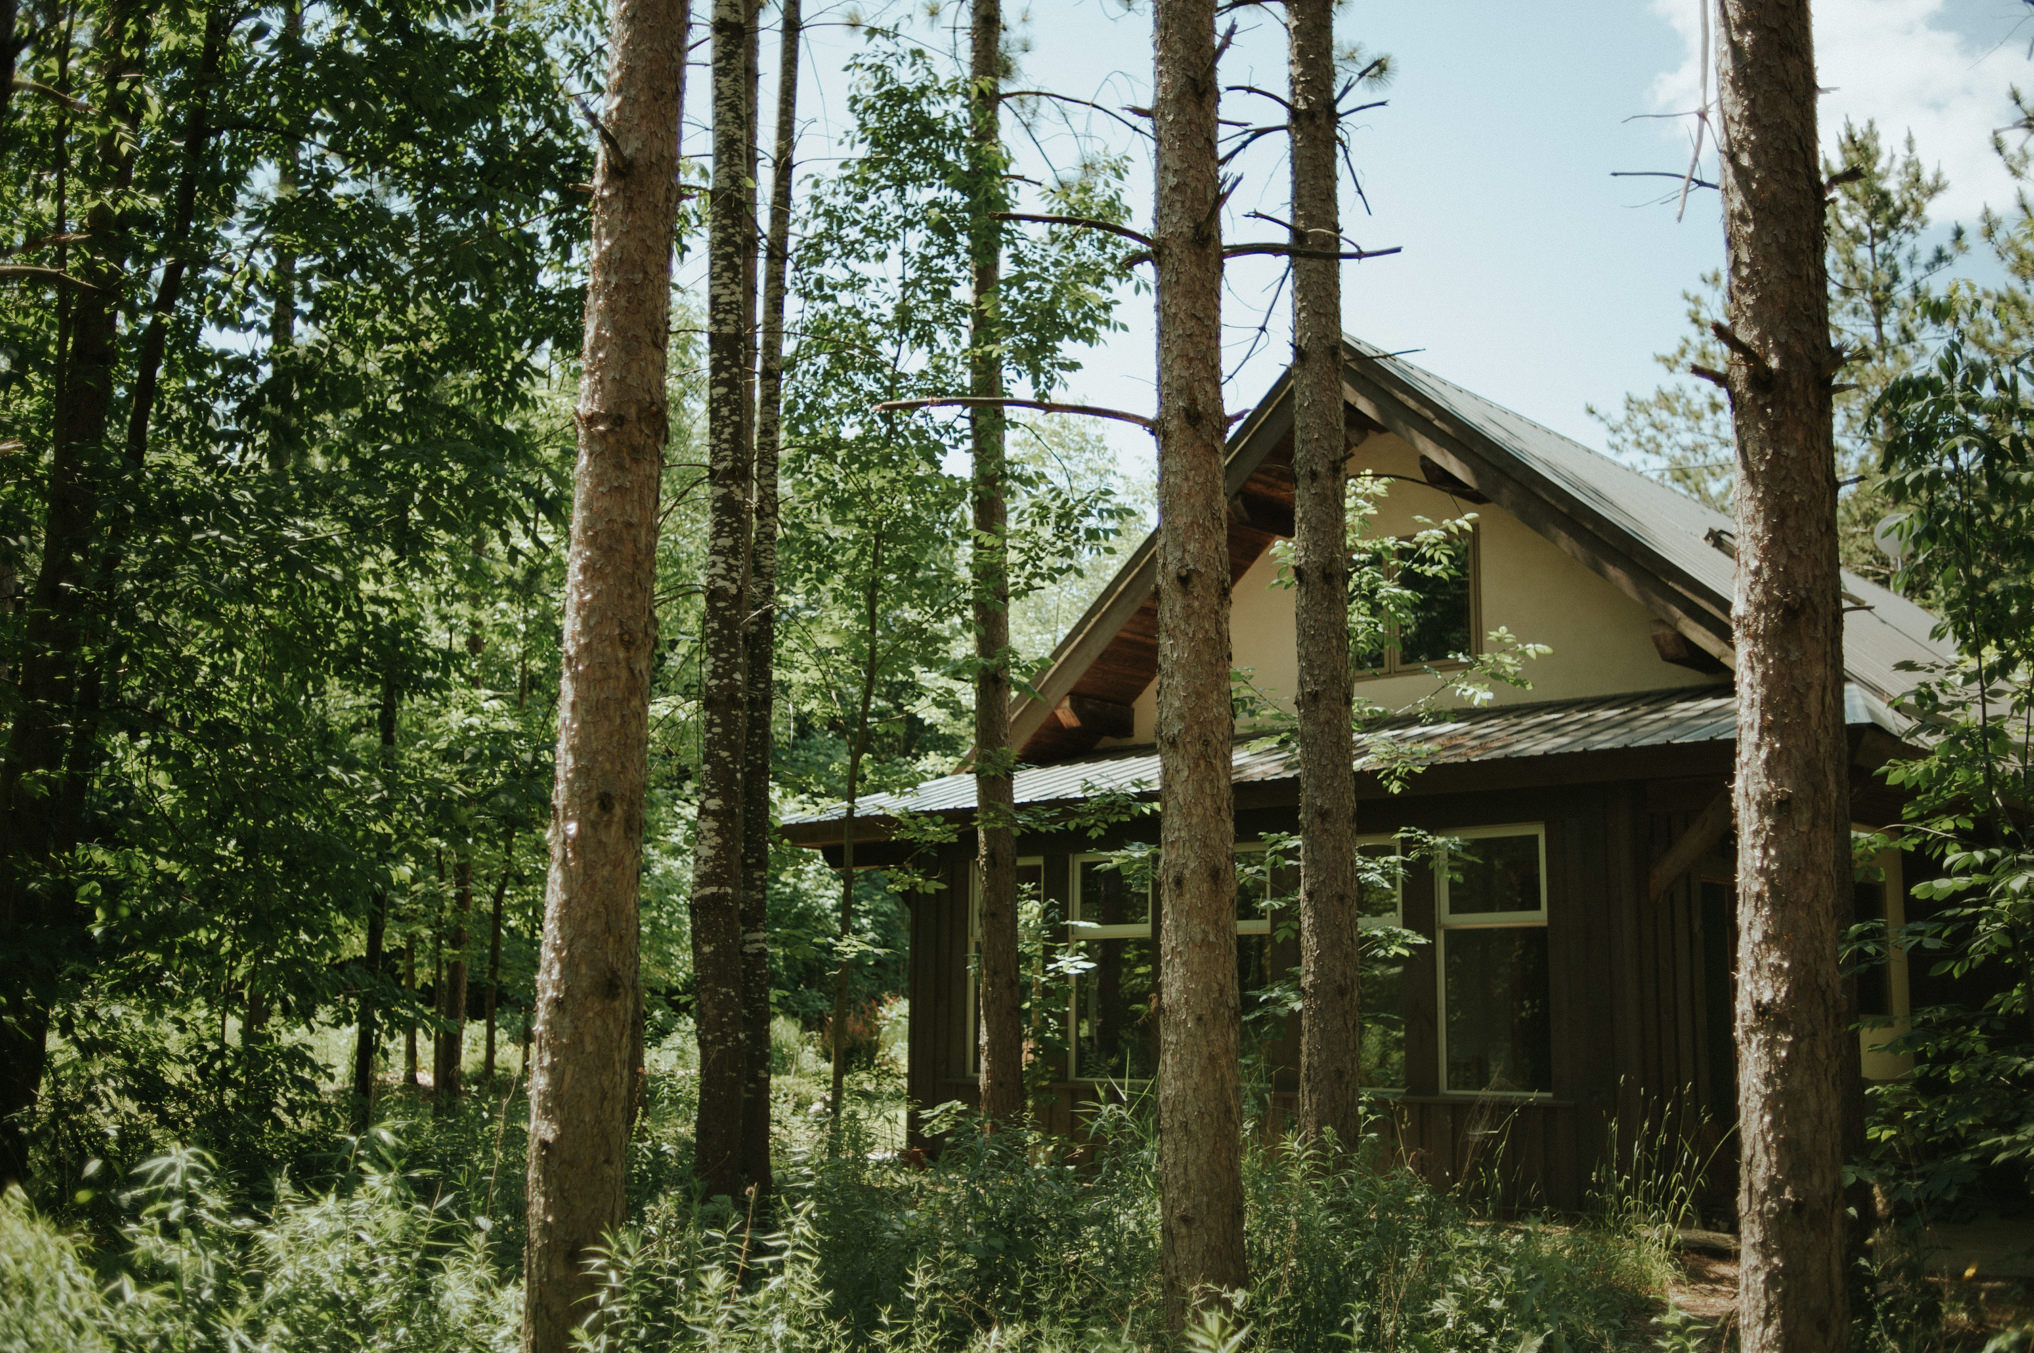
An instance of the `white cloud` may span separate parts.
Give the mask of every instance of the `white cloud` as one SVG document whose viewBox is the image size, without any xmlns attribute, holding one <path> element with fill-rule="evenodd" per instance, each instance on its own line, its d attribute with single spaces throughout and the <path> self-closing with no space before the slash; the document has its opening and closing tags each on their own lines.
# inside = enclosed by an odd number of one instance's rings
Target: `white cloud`
<svg viewBox="0 0 2034 1353">
<path fill-rule="evenodd" d="M 1825 152 L 1831 150 L 1846 118 L 1859 122 L 1874 119 L 1891 146 L 1911 131 L 1923 163 L 1942 168 L 1950 185 L 1932 213 L 1937 222 L 1973 220 L 1986 203 L 2002 207 L 2013 201 L 2014 185 L 1991 149 L 1991 134 L 2010 120 L 2009 88 L 2016 82 L 2034 87 L 2025 34 L 2016 28 L 2027 12 L 2020 4 L 1988 6 L 1961 26 L 1952 27 L 1943 0 L 1821 0 L 1814 6 L 1818 77 L 1823 89 L 1820 130 Z M 1652 9 L 1680 33 L 1685 53 L 1682 65 L 1655 78 L 1653 94 L 1659 111 L 1689 110 L 1697 105 L 1700 6 L 1715 0 L 1653 0 Z M 1685 129 L 1673 133 L 1685 148 Z"/>
</svg>

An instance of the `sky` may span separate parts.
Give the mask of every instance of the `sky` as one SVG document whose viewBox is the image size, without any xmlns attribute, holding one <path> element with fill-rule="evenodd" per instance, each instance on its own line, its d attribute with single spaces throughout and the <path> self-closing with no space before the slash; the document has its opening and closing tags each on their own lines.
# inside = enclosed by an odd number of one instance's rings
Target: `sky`
<svg viewBox="0 0 2034 1353">
<path fill-rule="evenodd" d="M 1367 212 L 1344 182 L 1344 230 L 1364 247 L 1401 253 L 1344 265 L 1344 328 L 1589 445 L 1605 441 L 1588 407 L 1610 410 L 1665 378 L 1651 356 L 1672 346 L 1686 325 L 1683 293 L 1723 261 L 1718 196 L 1698 190 L 1677 222 L 1674 178 L 1613 178 L 1619 170 L 1679 174 L 1687 168 L 1698 95 L 1700 0 L 1418 0 L 1392 5 L 1345 3 L 1337 14 L 1338 40 L 1392 56 L 1396 74 L 1376 107 L 1349 124 Z M 1815 7 L 1823 147 L 1832 148 L 1845 119 L 1875 119 L 1891 144 L 1911 131 L 1920 157 L 1951 180 L 1935 211 L 1940 229 L 2012 204 L 2015 187 L 1991 148 L 1993 132 L 2011 121 L 2010 87 L 2034 84 L 2034 10 L 2020 0 L 1820 0 Z M 1114 107 L 1147 103 L 1151 77 L 1149 0 L 1004 0 L 1022 87 L 1051 89 Z M 855 20 L 865 16 L 904 23 L 933 50 L 964 49 L 966 4 L 939 9 L 813 8 L 801 92 L 800 156 L 816 169 L 837 153 L 847 114 L 840 64 L 867 41 Z M 1247 409 L 1275 379 L 1289 351 L 1289 314 L 1271 260 L 1232 263 L 1225 313 L 1230 410 Z M 1069 395 L 1098 404 L 1149 412 L 1154 398 L 1151 295 L 1125 292 L 1119 313 L 1127 328 L 1090 354 Z M 1131 156 L 1133 224 L 1150 222 L 1149 147 L 1108 118 L 1040 111 L 1033 128 L 1050 157 L 1073 160 L 1069 117 Z M 1276 239 L 1274 228 L 1241 216 L 1252 208 L 1284 216 L 1287 169 L 1273 137 L 1243 163 L 1226 239 Z M 1223 66 L 1224 84 L 1285 88 L 1284 32 L 1266 16 L 1240 10 L 1236 40 Z M 1150 439 L 1128 424 L 1101 425 L 1128 470 L 1150 474 Z M 1224 98 L 1224 116 L 1263 120 L 1274 105 L 1243 95 Z M 690 145 L 703 153 L 704 78 L 692 79 Z M 1019 165 L 1039 173 L 1045 158 L 1027 147 Z"/>
</svg>

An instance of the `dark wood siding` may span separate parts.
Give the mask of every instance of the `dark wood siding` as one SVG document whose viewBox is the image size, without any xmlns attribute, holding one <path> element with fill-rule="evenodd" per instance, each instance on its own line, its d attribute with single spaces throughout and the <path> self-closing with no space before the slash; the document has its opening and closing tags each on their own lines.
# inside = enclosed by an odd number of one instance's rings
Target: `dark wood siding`
<svg viewBox="0 0 2034 1353">
<path fill-rule="evenodd" d="M 1516 1205 L 1572 1209 L 1586 1205 L 1592 1175 L 1615 1155 L 1628 1168 L 1636 1141 L 1667 1126 L 1713 1146 L 1732 1119 L 1728 1070 L 1714 1065 L 1729 1040 L 1710 1027 L 1728 971 L 1719 971 L 1718 915 L 1713 883 L 1705 906 L 1704 880 L 1728 879 L 1728 841 L 1654 901 L 1647 897 L 1649 869 L 1725 784 L 1715 773 L 1670 779 L 1617 781 L 1365 800 L 1358 827 L 1366 835 L 1414 827 L 1437 832 L 1502 824 L 1543 823 L 1546 834 L 1547 925 L 1553 1092 L 1532 1098 L 1444 1094 L 1439 1073 L 1433 877 L 1423 865 L 1407 870 L 1403 922 L 1431 942 L 1407 966 L 1407 1087 L 1389 1099 L 1389 1137 L 1402 1158 L 1434 1181 L 1487 1191 Z M 969 842 L 962 840 L 944 862 L 948 889 L 913 903 L 911 1094 L 920 1105 L 975 1099 L 969 1056 L 967 889 Z M 1042 890 L 1056 919 L 1071 909 L 1071 857 L 1155 836 L 1156 820 L 1146 816 L 1092 840 L 1072 833 L 1021 839 L 1019 855 L 1044 859 Z M 1041 1127 L 1079 1139 L 1089 1110 L 1112 1088 L 1068 1079 L 1060 1067 L 1035 1102 Z M 1239 841 L 1294 827 L 1294 809 L 1259 797 L 1237 817 Z M 1270 1131 L 1281 1128 L 1291 1108 L 1291 1067 L 1275 1067 L 1262 1121 Z M 1735 1170 L 1719 1152 L 1711 1200 L 1726 1204 Z"/>
</svg>

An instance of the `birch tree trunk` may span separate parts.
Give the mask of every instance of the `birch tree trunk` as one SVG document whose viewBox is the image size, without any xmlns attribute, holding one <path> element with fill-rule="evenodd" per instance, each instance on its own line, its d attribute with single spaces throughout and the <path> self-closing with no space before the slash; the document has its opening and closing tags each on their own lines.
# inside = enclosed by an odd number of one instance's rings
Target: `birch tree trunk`
<svg viewBox="0 0 2034 1353">
<path fill-rule="evenodd" d="M 1301 1058 L 1299 1127 L 1310 1138 L 1332 1132 L 1342 1146 L 1353 1146 L 1360 1137 L 1360 919 L 1356 863 L 1348 608 L 1340 264 L 1335 259 L 1292 259 L 1296 614 L 1301 815 Z M 1318 250 L 1340 250 L 1332 0 L 1291 0 L 1287 7 L 1290 57 L 1293 245 Z"/>
<path fill-rule="evenodd" d="M 977 874 L 979 1108 L 990 1123 L 1017 1121 L 1025 1111 L 1020 994 L 1010 713 L 1005 414 L 1001 407 L 983 406 L 971 410 L 973 469 L 973 533 L 970 554 L 976 653 L 974 729 L 978 851 Z M 999 105 L 1002 58 L 1000 0 L 973 0 L 971 30 L 972 196 L 970 230 L 972 276 L 971 395 L 991 400 L 1004 394 L 999 305 L 1001 225 L 993 216 L 1002 201 Z"/>
<path fill-rule="evenodd" d="M 708 385 L 709 539 L 703 586 L 700 795 L 690 909 L 699 1059 L 694 1168 L 709 1197 L 742 1194 L 742 1099 L 745 1076 L 741 902 L 746 702 L 746 615 L 751 532 L 748 355 L 747 256 L 754 252 L 753 201 L 747 185 L 751 143 L 747 43 L 753 11 L 749 0 L 714 0 L 712 58 L 713 173 L 708 244 Z"/>
<path fill-rule="evenodd" d="M 566 595 L 551 853 L 537 990 L 532 1071 L 523 1347 L 526 1353 L 564 1353 L 594 1288 L 585 1266 L 592 1250 L 623 1218 L 632 1028 L 639 1003 L 638 889 L 646 771 L 655 551 L 662 458 L 669 433 L 666 391 L 671 255 L 688 10 L 686 0 L 614 0 L 600 154 L 594 177 L 592 266 L 587 299 L 582 383 L 576 417 L 579 435 Z"/>
<path fill-rule="evenodd" d="M 1840 597 L 1824 225 L 1809 7 L 1805 0 L 1724 0 L 1720 5 L 1721 174 L 1728 248 L 1729 384 L 1738 452 L 1735 626 L 1739 712 L 1736 777 L 1740 959 L 1736 1018 L 1742 1170 L 1739 1320 L 1744 1353 L 1812 1353 L 1848 1347 L 1842 1243 L 1843 1042 L 1837 923 L 1847 887 Z"/>
<path fill-rule="evenodd" d="M 1222 452 L 1225 434 L 1221 363 L 1221 249 L 1217 146 L 1217 80 L 1213 0 L 1157 0 L 1155 32 L 1156 217 L 1159 513 L 1157 738 L 1161 762 L 1160 957 L 1161 978 L 1159 1094 L 1163 1288 L 1168 1325 L 1177 1331 L 1189 1313 L 1245 1285 L 1240 1157 L 1241 1138 L 1231 772 L 1230 587 Z"/>
<path fill-rule="evenodd" d="M 744 1030 L 747 1042 L 743 1105 L 743 1174 L 765 1195 L 771 1187 L 771 977 L 768 940 L 769 817 L 774 706 L 774 648 L 779 516 L 779 466 L 789 254 L 788 247 L 796 135 L 797 92 L 802 25 L 800 0 L 782 0 L 771 206 L 764 257 L 755 454 L 755 500 L 748 653 L 748 698 L 746 736 L 742 932 Z"/>
</svg>

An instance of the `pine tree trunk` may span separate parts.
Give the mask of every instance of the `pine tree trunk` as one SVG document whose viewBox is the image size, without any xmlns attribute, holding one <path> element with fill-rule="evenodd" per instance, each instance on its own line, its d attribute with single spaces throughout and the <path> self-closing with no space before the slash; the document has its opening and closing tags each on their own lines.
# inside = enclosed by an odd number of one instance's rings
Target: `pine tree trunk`
<svg viewBox="0 0 2034 1353">
<path fill-rule="evenodd" d="M 1217 77 L 1213 0 L 1160 0 L 1156 7 L 1154 120 L 1157 140 L 1156 261 L 1157 266 L 1159 527 L 1157 736 L 1161 776 L 1159 1117 L 1163 1287 L 1168 1326 L 1179 1330 L 1190 1311 L 1244 1286 L 1243 1212 L 1231 771 L 1230 586 L 1222 453 L 1225 434 L 1221 363 L 1221 254 L 1217 151 Z"/>
<path fill-rule="evenodd" d="M 751 533 L 746 256 L 753 252 L 755 237 L 746 170 L 751 161 L 747 36 L 753 12 L 748 0 L 714 0 L 712 57 L 714 166 L 709 222 L 707 421 L 710 513 L 701 660 L 701 748 L 700 789 L 690 910 L 699 1062 L 694 1168 L 708 1196 L 740 1197 L 742 1189 L 742 1097 L 746 1072 L 743 1018 L 741 900 L 747 589 Z"/>
<path fill-rule="evenodd" d="M 565 1353 L 594 1288 L 584 1266 L 594 1247 L 623 1220 L 632 1029 L 639 1003 L 639 875 L 646 775 L 655 557 L 662 458 L 668 438 L 666 391 L 672 238 L 688 13 L 685 0 L 613 0 L 602 147 L 594 178 L 591 271 L 586 305 L 583 375 L 576 417 L 579 438 L 567 579 L 551 849 L 531 1060 L 523 1353 Z"/>
<path fill-rule="evenodd" d="M 1296 619 L 1301 790 L 1301 1056 L 1299 1128 L 1312 1138 L 1331 1132 L 1342 1146 L 1355 1146 L 1361 1134 L 1360 912 L 1358 902 L 1348 620 L 1340 263 L 1334 259 L 1292 260 Z M 1293 244 L 1302 248 L 1340 250 L 1332 0 L 1291 0 L 1287 8 L 1290 51 Z"/>
<path fill-rule="evenodd" d="M 1728 250 L 1728 316 L 1736 343 L 1728 372 L 1738 453 L 1735 627 L 1739 712 L 1735 801 L 1738 828 L 1739 970 L 1736 1022 L 1742 1164 L 1739 1322 L 1744 1353 L 1813 1353 L 1849 1345 L 1842 1254 L 1843 1029 L 1837 924 L 1848 885 L 1840 600 L 1824 226 L 1809 8 L 1805 0 L 1722 0 L 1719 32 L 1722 178 Z"/>
<path fill-rule="evenodd" d="M 744 775 L 743 994 L 746 1067 L 743 1102 L 743 1176 L 765 1196 L 771 1187 L 771 978 L 768 925 L 772 732 L 774 721 L 774 655 L 779 517 L 779 463 L 789 256 L 788 243 L 793 183 L 799 61 L 802 28 L 800 0 L 781 0 L 779 64 L 771 204 L 764 267 L 756 431 L 755 498 L 748 654 L 747 750 Z"/>
<path fill-rule="evenodd" d="M 980 1108 L 989 1124 L 1017 1121 L 1025 1112 L 1021 998 L 1018 980 L 1018 930 L 1010 708 L 1005 415 L 999 406 L 972 410 L 973 534 L 970 553 L 976 647 L 975 738 L 978 847 L 977 896 Z M 1001 225 L 992 215 L 1002 204 L 999 96 L 1002 57 L 1000 0 L 973 0 L 971 31 L 972 194 L 970 232 L 974 299 L 971 341 L 971 395 L 996 399 L 1004 394 L 999 300 Z"/>
</svg>

